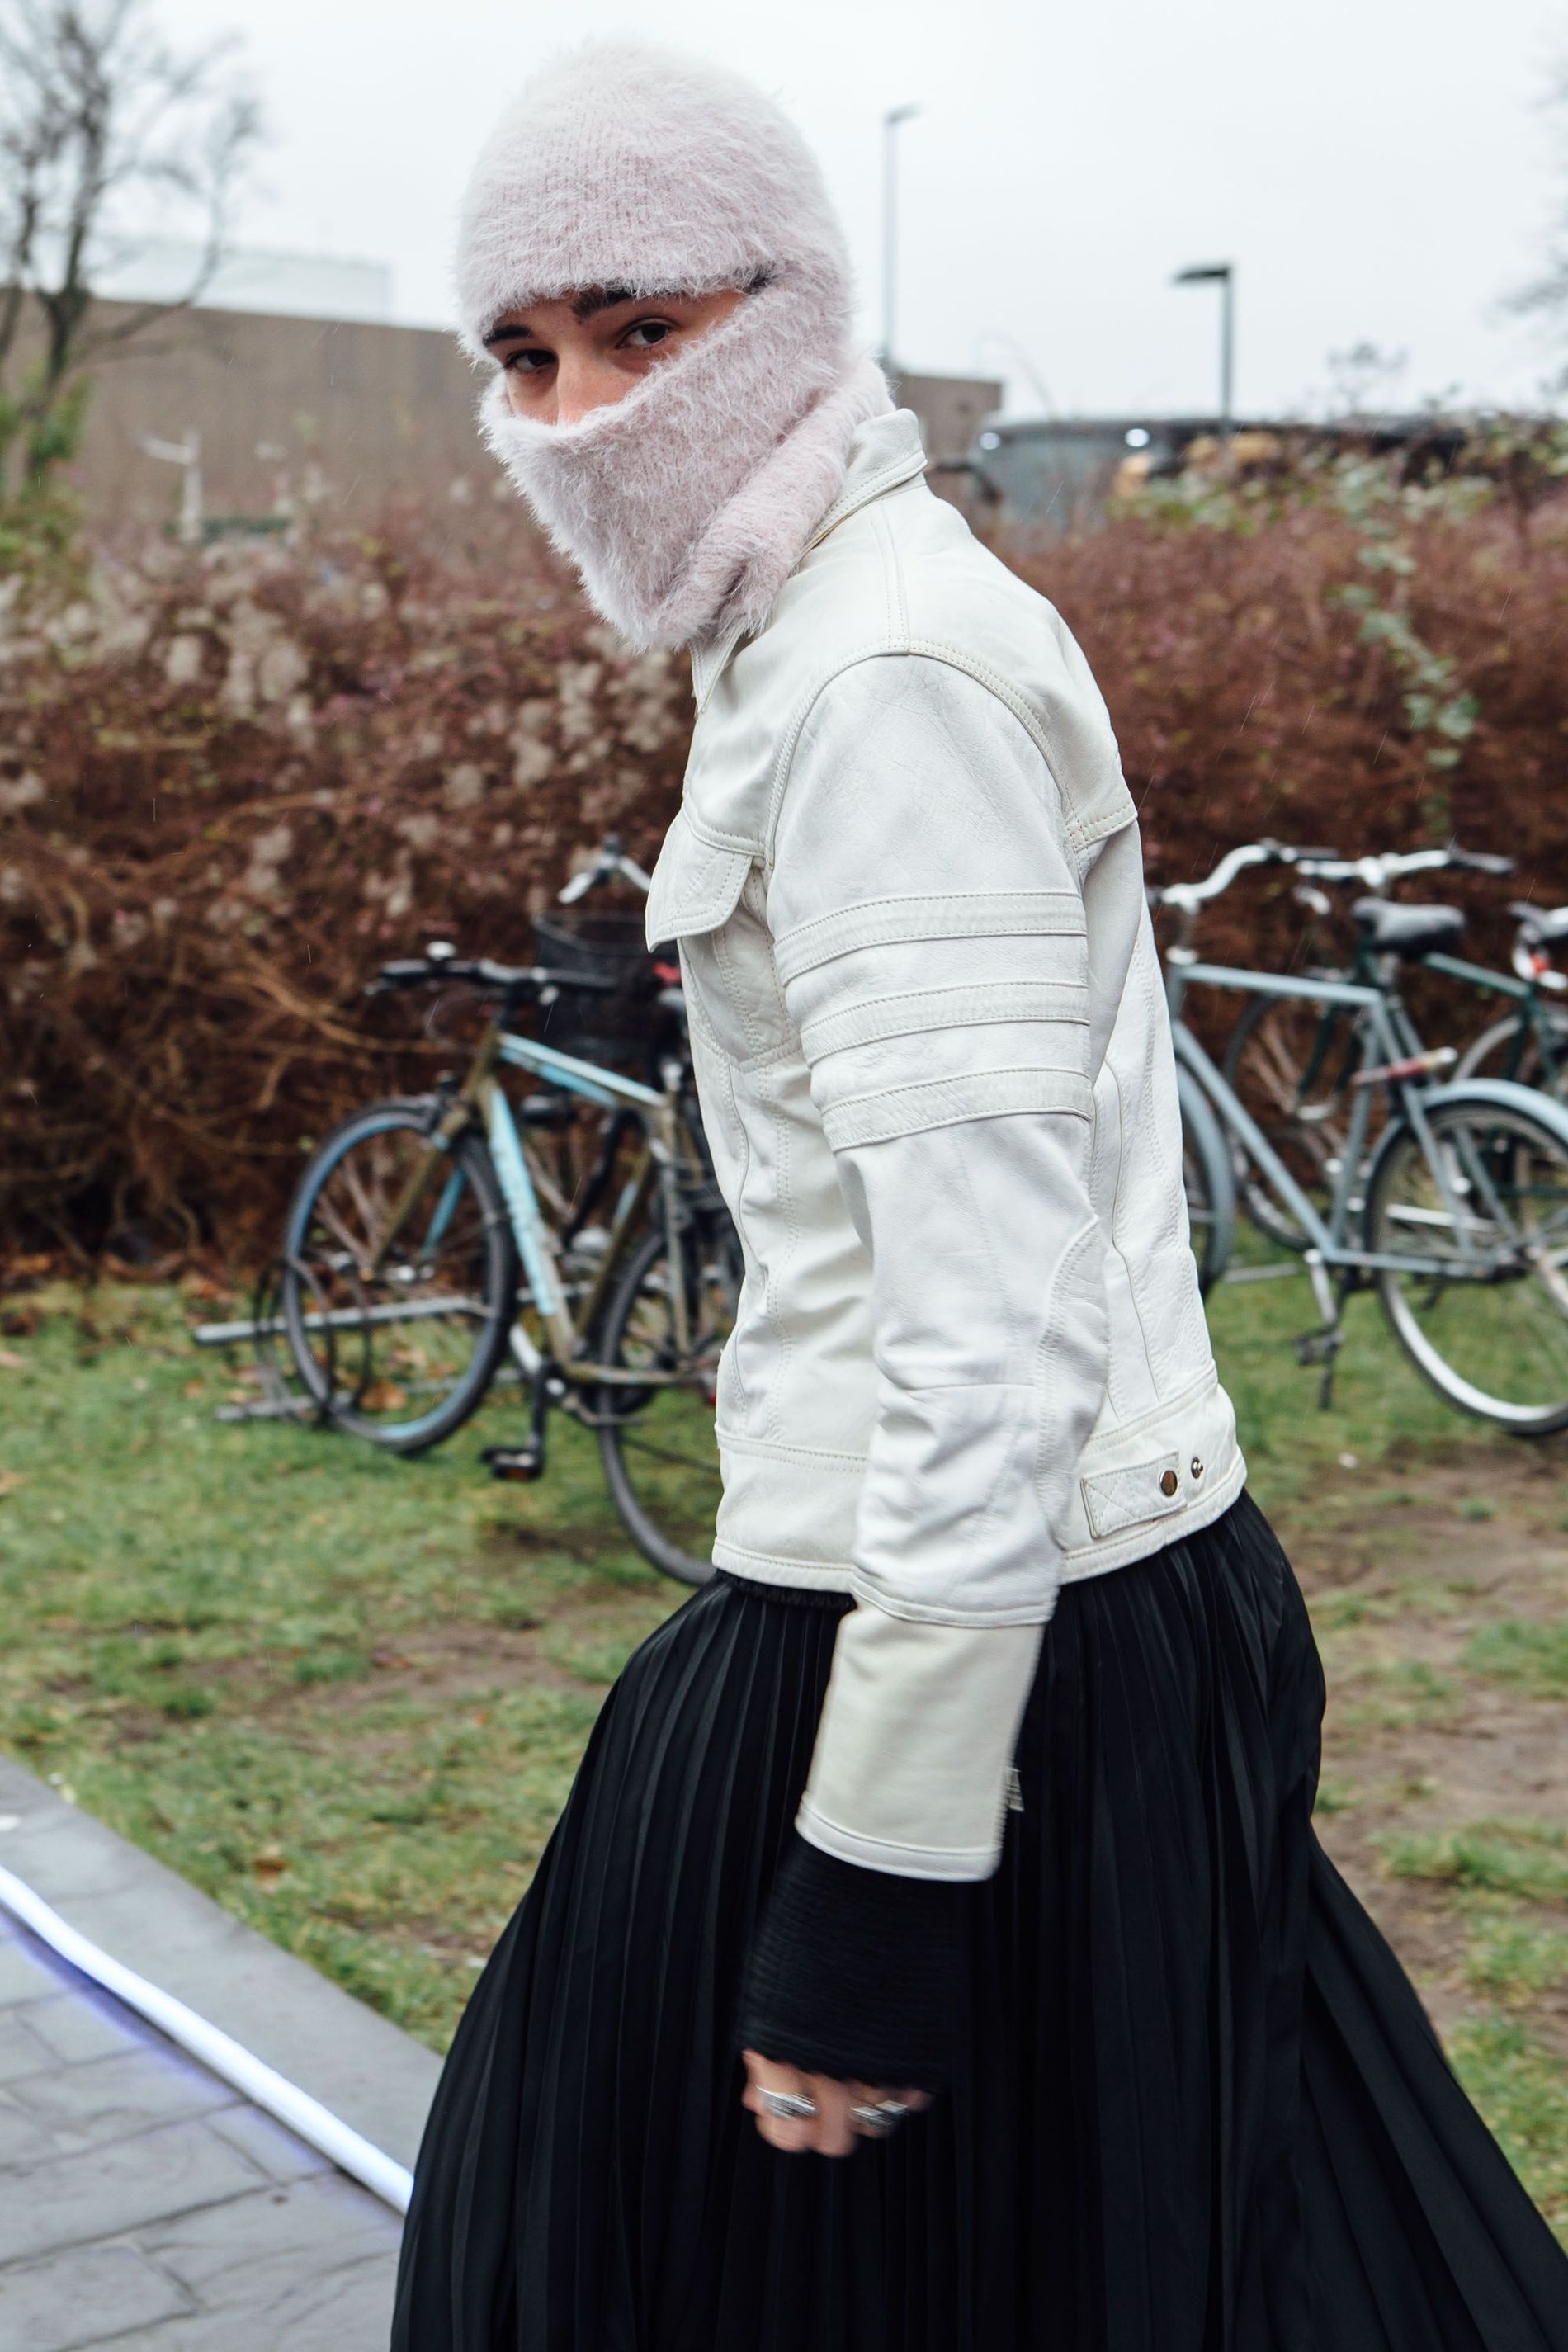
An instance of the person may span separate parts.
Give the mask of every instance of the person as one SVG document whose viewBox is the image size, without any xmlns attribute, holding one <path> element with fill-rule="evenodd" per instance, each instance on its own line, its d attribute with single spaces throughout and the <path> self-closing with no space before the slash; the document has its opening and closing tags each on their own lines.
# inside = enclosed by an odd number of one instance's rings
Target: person
<svg viewBox="0 0 1568 2352">
<path fill-rule="evenodd" d="M 607 1700 L 537 1876 L 479 1980 L 447 2062 L 416 2171 L 393 2336 L 405 2352 L 1566 2352 L 1568 2263 L 1458 2084 L 1407 1979 L 1312 1833 L 1323 1681 L 1297 1582 L 1255 1502 L 1209 1347 L 1186 1227 L 1173 1057 L 1131 803 L 1103 704 L 1068 630 L 927 488 L 919 428 L 855 344 L 846 247 L 813 160 L 779 107 L 725 71 L 631 43 L 572 53 L 529 85 L 481 151 L 462 212 L 458 283 L 467 345 L 489 368 L 483 432 L 601 614 L 635 646 L 689 646 L 697 714 L 683 796 L 653 874 L 648 940 L 679 942 L 704 1120 L 745 1260 L 736 1325 L 720 1365 L 715 1575 L 631 1659 Z"/>
</svg>

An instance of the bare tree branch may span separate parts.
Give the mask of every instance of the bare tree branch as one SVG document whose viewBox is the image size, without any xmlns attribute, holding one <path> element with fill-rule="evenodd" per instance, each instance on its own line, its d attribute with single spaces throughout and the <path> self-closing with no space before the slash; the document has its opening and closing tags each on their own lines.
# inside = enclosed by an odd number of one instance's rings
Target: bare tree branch
<svg viewBox="0 0 1568 2352">
<path fill-rule="evenodd" d="M 1506 306 L 1519 314 L 1543 314 L 1549 318 L 1568 313 L 1568 202 L 1566 198 L 1561 205 L 1547 242 L 1547 266 L 1543 272 L 1509 296 Z M 1559 176 L 1568 183 L 1568 62 L 1566 58 L 1555 68 L 1543 99 L 1543 108 L 1552 124 L 1557 150 L 1555 161 Z"/>
<path fill-rule="evenodd" d="M 237 190 L 261 131 L 258 107 L 234 79 L 232 38 L 179 55 L 149 28 L 149 0 L 0 0 L 0 490 L 4 490 L 8 452 L 27 441 L 52 464 L 61 438 L 47 424 L 82 374 L 99 355 L 133 341 L 159 320 L 189 310 L 209 288 L 226 253 Z M 139 301 L 104 328 L 94 321 L 103 276 L 172 227 L 190 236 L 197 255 L 187 282 L 173 299 Z M 20 383 L 6 381 L 26 352 L 28 316 L 42 328 L 41 356 L 27 356 Z"/>
</svg>

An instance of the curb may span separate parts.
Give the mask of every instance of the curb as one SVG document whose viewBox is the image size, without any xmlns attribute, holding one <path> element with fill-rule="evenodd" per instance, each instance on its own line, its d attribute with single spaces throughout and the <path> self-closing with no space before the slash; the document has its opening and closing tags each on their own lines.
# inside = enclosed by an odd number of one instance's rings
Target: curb
<svg viewBox="0 0 1568 2352">
<path fill-rule="evenodd" d="M 0 1813 L 15 1824 L 0 1832 L 0 1862 L 85 1938 L 174 1998 L 308 2095 L 398 2163 L 411 2168 L 442 2063 L 434 2053 L 227 1913 L 174 1873 L 64 1799 L 11 1759 L 0 1755 Z"/>
</svg>

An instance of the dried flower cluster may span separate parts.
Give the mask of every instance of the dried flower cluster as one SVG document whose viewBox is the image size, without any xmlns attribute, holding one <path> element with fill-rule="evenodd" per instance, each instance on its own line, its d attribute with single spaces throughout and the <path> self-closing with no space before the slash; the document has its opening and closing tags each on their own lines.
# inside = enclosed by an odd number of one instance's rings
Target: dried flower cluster
<svg viewBox="0 0 1568 2352">
<path fill-rule="evenodd" d="M 439 936 L 511 960 L 530 953 L 530 919 L 608 827 L 647 861 L 675 807 L 689 714 L 684 662 L 625 655 L 531 541 L 457 560 L 413 519 L 372 539 L 150 548 L 98 559 L 81 601 L 41 618 L 0 583 L 0 1245 L 217 1244 L 241 1262 L 267 1255 L 306 1139 L 350 1106 L 462 1056 L 423 1038 L 406 1001 L 367 1007 L 359 992 L 379 961 Z M 1243 532 L 1129 515 L 1094 534 L 1016 555 L 1081 637 L 1115 716 L 1155 876 L 1203 873 L 1231 842 L 1265 832 L 1351 849 L 1411 844 L 1439 832 L 1520 856 L 1519 895 L 1568 899 L 1568 519 L 1547 505 L 1523 537 L 1500 504 L 1436 507 L 1403 526 L 1399 612 L 1479 711 L 1436 790 L 1395 646 L 1369 638 L 1343 587 L 1358 579 L 1355 524 L 1332 500 L 1284 501 Z M 1296 932 L 1289 898 L 1260 886 L 1218 909 L 1207 939 L 1224 952 L 1285 961 Z M 1497 954 L 1509 936 L 1494 885 L 1476 940 Z"/>
</svg>

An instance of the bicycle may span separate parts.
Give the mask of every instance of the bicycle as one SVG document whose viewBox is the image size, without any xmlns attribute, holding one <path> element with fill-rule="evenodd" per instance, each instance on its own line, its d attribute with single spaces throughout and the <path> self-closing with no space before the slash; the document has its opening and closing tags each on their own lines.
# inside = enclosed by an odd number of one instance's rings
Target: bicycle
<svg viewBox="0 0 1568 2352">
<path fill-rule="evenodd" d="M 1307 1235 L 1304 1257 L 1322 1325 L 1297 1342 L 1300 1360 L 1322 1364 L 1321 1402 L 1329 1403 L 1346 1299 L 1362 1287 L 1374 1287 L 1390 1330 L 1418 1370 L 1448 1402 L 1521 1435 L 1541 1436 L 1568 1425 L 1568 1111 L 1545 1095 L 1507 1080 L 1440 1081 L 1458 1057 L 1450 1047 L 1428 1051 L 1415 1035 L 1386 966 L 1371 981 L 1270 974 L 1202 962 L 1192 942 L 1199 912 L 1250 865 L 1300 862 L 1308 854 L 1257 843 L 1232 851 L 1205 881 L 1152 893 L 1156 905 L 1178 913 L 1179 936 L 1166 952 L 1167 982 L 1177 1063 L 1201 1091 L 1237 1156 Z M 1204 984 L 1353 1014 L 1359 1063 L 1352 1077 L 1349 1131 L 1330 1177 L 1326 1212 L 1320 1211 L 1182 1017 L 1186 990 Z M 1380 1101 L 1385 1120 L 1368 1165 L 1368 1126 Z M 1404 952 L 1419 952 L 1419 935 L 1412 926 Z"/>
<path fill-rule="evenodd" d="M 690 1583 L 705 1581 L 720 1486 L 713 1419 L 719 1354 L 733 1323 L 741 1275 L 738 1240 L 686 1118 L 690 1069 L 679 1053 L 663 1055 L 657 1087 L 515 1033 L 510 1024 L 522 1003 L 550 1007 L 564 990 L 607 996 L 618 983 L 588 973 L 465 960 L 439 941 L 423 958 L 384 964 L 376 991 L 473 985 L 494 1005 L 465 1078 L 444 1080 L 430 1096 L 394 1098 L 353 1114 L 320 1145 L 302 1176 L 288 1217 L 279 1279 L 279 1311 L 302 1382 L 324 1419 L 397 1454 L 421 1453 L 449 1436 L 477 1410 L 509 1350 L 530 1393 L 529 1435 L 521 1445 L 487 1449 L 496 1475 L 531 1479 L 544 1473 L 548 1413 L 558 1408 L 596 1433 L 612 1498 L 635 1543 L 662 1570 Z M 615 1178 L 616 1196 L 607 1227 L 552 1226 L 542 1204 L 521 1135 L 574 1116 L 578 1101 L 606 1110 L 637 1142 L 630 1171 L 601 1153 L 601 1189 Z M 503 1067 L 527 1072 L 549 1090 L 521 1104 L 522 1132 L 499 1077 Z"/>
<path fill-rule="evenodd" d="M 1568 986 L 1551 963 L 1550 946 L 1568 938 L 1568 913 L 1558 915 L 1517 904 L 1512 977 L 1450 953 L 1464 935 L 1465 915 L 1455 907 L 1390 905 L 1384 897 L 1393 883 L 1417 873 L 1442 868 L 1500 877 L 1514 867 L 1508 857 L 1452 848 L 1342 860 L 1324 852 L 1295 852 L 1296 896 L 1311 919 L 1300 949 L 1306 971 L 1315 977 L 1371 983 L 1381 958 L 1393 955 L 1478 990 L 1511 998 L 1519 1009 L 1485 1030 L 1454 1066 L 1454 1079 L 1489 1076 L 1568 1093 L 1568 1017 L 1548 1003 L 1547 992 Z M 1261 1124 L 1300 1182 L 1321 1191 L 1343 1152 L 1348 1121 L 1346 1089 L 1356 1065 L 1355 1023 L 1337 1006 L 1300 1007 L 1259 992 L 1242 1007 L 1220 1063 L 1227 1081 Z M 1369 893 L 1352 909 L 1357 937 L 1350 966 L 1314 959 L 1315 923 L 1333 911 L 1321 884 L 1358 883 Z M 1306 1247 L 1306 1234 L 1244 1168 L 1237 1183 L 1248 1218 L 1268 1237 L 1295 1252 Z"/>
</svg>

